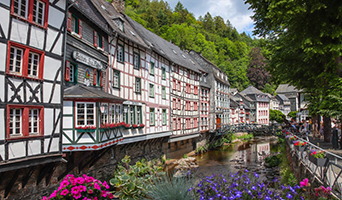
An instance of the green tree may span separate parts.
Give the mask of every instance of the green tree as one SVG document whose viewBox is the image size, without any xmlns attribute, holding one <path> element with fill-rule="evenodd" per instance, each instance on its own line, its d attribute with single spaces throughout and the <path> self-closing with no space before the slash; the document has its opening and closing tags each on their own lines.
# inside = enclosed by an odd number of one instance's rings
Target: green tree
<svg viewBox="0 0 342 200">
<path fill-rule="evenodd" d="M 297 116 L 298 111 L 292 111 L 290 112 L 289 112 L 287 116 L 291 118 L 291 119 L 294 118 L 294 120 Z"/>
<path fill-rule="evenodd" d="M 253 18 L 255 22 L 255 29 L 254 33 L 259 36 L 269 38 L 269 46 L 272 52 L 269 68 L 273 78 L 278 82 L 284 81 L 293 85 L 300 89 L 306 88 L 309 91 L 315 91 L 316 94 L 321 97 L 320 102 L 319 112 L 325 111 L 322 113 L 324 120 L 324 139 L 327 143 L 331 137 L 328 121 L 331 119 L 327 110 L 338 109 L 327 105 L 331 105 L 329 96 L 336 94 L 335 89 L 333 89 L 339 81 L 342 68 L 341 62 L 342 50 L 341 42 L 342 38 L 342 19 L 341 15 L 342 5 L 339 1 L 331 1 L 319 0 L 310 2 L 300 1 L 257 0 L 246 0 L 245 2 L 250 4 L 250 7 L 254 12 Z"/>
<path fill-rule="evenodd" d="M 270 109 L 269 112 L 269 117 L 270 121 L 275 121 L 279 123 L 283 123 L 285 118 L 285 116 L 281 111 L 277 110 Z"/>
<path fill-rule="evenodd" d="M 269 81 L 270 75 L 266 70 L 266 61 L 262 54 L 261 55 L 260 48 L 258 47 L 254 47 L 249 54 L 249 56 L 251 59 L 249 63 L 247 72 L 247 76 L 252 84 L 257 88 L 260 90 L 264 89 L 265 85 L 270 82 Z"/>
</svg>

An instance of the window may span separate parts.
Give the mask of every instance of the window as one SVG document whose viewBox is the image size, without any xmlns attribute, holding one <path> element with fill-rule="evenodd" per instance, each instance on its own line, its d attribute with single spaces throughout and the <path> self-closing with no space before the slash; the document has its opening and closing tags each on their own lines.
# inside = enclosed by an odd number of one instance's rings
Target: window
<svg viewBox="0 0 342 200">
<path fill-rule="evenodd" d="M 129 124 L 128 115 L 128 107 L 129 106 L 125 105 L 123 107 L 123 122 L 126 122 L 124 123 Z"/>
<path fill-rule="evenodd" d="M 122 20 L 120 19 L 115 19 L 114 21 L 118 27 L 121 31 L 124 31 L 124 24 Z"/>
<path fill-rule="evenodd" d="M 198 92 L 198 86 L 194 86 L 194 94 L 196 94 L 197 96 Z"/>
<path fill-rule="evenodd" d="M 68 61 L 66 61 L 65 76 L 65 80 L 71 83 L 77 83 L 77 65 Z"/>
<path fill-rule="evenodd" d="M 164 86 L 162 86 L 162 99 L 166 99 L 166 87 Z"/>
<path fill-rule="evenodd" d="M 162 72 L 162 79 L 165 80 L 166 78 L 166 71 L 164 67 L 161 68 Z"/>
<path fill-rule="evenodd" d="M 101 108 L 102 107 L 100 110 L 101 112 L 101 124 L 105 124 L 111 122 L 109 121 L 108 104 L 101 104 Z M 103 110 L 101 109 L 104 108 Z"/>
<path fill-rule="evenodd" d="M 35 24 L 46 28 L 47 26 L 47 19 L 48 13 L 49 1 L 45 0 L 14 0 L 12 4 L 11 13 L 12 14 L 17 16 L 30 22 Z M 33 6 L 29 6 L 32 5 L 33 3 Z"/>
<path fill-rule="evenodd" d="M 149 96 L 153 98 L 154 96 L 154 85 L 153 84 L 149 84 Z"/>
<path fill-rule="evenodd" d="M 135 90 L 137 93 L 141 93 L 141 78 L 136 77 L 135 80 Z"/>
<path fill-rule="evenodd" d="M 81 39 L 82 37 L 83 22 L 77 17 L 73 14 L 69 12 L 68 11 L 67 18 L 68 16 L 67 21 L 67 30 L 73 34 L 75 34 L 79 36 Z"/>
<path fill-rule="evenodd" d="M 115 117 L 116 123 L 122 122 L 121 121 L 121 106 L 120 105 L 116 105 Z"/>
<path fill-rule="evenodd" d="M 42 79 L 43 77 L 44 56 L 44 52 L 19 44 L 17 44 L 13 42 L 9 42 L 8 47 L 8 64 L 7 73 L 20 76 L 32 78 Z"/>
<path fill-rule="evenodd" d="M 178 90 L 181 91 L 181 81 L 178 81 L 178 88 L 179 86 Z"/>
<path fill-rule="evenodd" d="M 162 124 L 165 125 L 167 124 L 167 114 L 166 109 L 163 109 L 162 112 Z"/>
<path fill-rule="evenodd" d="M 173 87 L 176 91 L 177 87 L 177 82 L 174 78 L 173 80 Z"/>
<path fill-rule="evenodd" d="M 194 118 L 193 123 L 194 123 L 193 126 L 195 128 L 199 127 L 198 126 L 198 119 L 196 118 Z"/>
<path fill-rule="evenodd" d="M 181 99 L 178 99 L 178 108 L 180 111 L 181 107 Z"/>
<path fill-rule="evenodd" d="M 134 69 L 140 69 L 140 55 L 138 53 L 134 53 L 133 60 Z"/>
<path fill-rule="evenodd" d="M 135 124 L 135 107 L 134 106 L 130 106 L 129 117 L 129 123 L 131 124 Z"/>
<path fill-rule="evenodd" d="M 186 119 L 187 125 L 187 129 L 190 129 L 191 127 L 191 119 L 189 118 Z"/>
<path fill-rule="evenodd" d="M 198 109 L 198 103 L 196 102 L 194 102 L 194 110 L 197 111 Z"/>
<path fill-rule="evenodd" d="M 109 114 L 110 116 L 110 123 L 116 123 L 115 119 L 116 115 L 116 113 L 115 104 L 111 104 L 109 108 L 110 108 Z"/>
<path fill-rule="evenodd" d="M 86 103 L 76 102 L 76 123 L 78 127 L 81 126 L 94 126 L 95 124 L 95 103 Z"/>
<path fill-rule="evenodd" d="M 155 125 L 155 109 L 154 108 L 150 108 L 150 125 L 153 126 Z"/>
<path fill-rule="evenodd" d="M 117 60 L 118 62 L 122 62 L 123 64 L 124 60 L 124 50 L 123 46 L 118 44 L 117 47 Z"/>
<path fill-rule="evenodd" d="M 142 124 L 142 115 L 141 108 L 142 107 L 138 106 L 136 108 L 137 113 L 136 111 L 136 124 L 139 124 L 137 125 Z"/>
<path fill-rule="evenodd" d="M 103 82 L 102 80 L 103 76 L 103 72 L 101 70 L 93 69 L 93 85 L 96 86 L 101 86 L 101 87 L 103 86 Z"/>
<path fill-rule="evenodd" d="M 177 109 L 177 102 L 175 98 L 173 98 L 173 105 L 174 109 Z"/>
<path fill-rule="evenodd" d="M 9 105 L 8 108 L 8 112 L 7 116 L 9 120 L 8 121 L 8 137 L 10 138 L 24 136 L 33 136 L 42 135 L 43 133 L 43 107 L 41 106 L 15 106 Z"/>
<path fill-rule="evenodd" d="M 154 62 L 150 62 L 150 74 L 153 75 L 154 75 L 154 69 L 155 65 L 154 67 Z"/>
<path fill-rule="evenodd" d="M 120 71 L 113 69 L 113 84 L 112 82 L 113 86 L 113 87 L 118 88 L 120 88 Z"/>
<path fill-rule="evenodd" d="M 93 31 L 93 44 L 94 46 L 99 48 L 104 49 L 104 37 L 99 34 L 97 33 L 99 32 Z"/>
<path fill-rule="evenodd" d="M 177 130 L 177 119 L 175 118 L 173 118 L 173 130 Z"/>
</svg>

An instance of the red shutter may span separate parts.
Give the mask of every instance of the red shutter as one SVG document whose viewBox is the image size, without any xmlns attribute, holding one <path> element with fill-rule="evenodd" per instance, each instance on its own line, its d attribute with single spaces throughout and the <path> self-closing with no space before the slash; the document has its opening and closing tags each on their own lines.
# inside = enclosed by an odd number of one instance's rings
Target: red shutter
<svg viewBox="0 0 342 200">
<path fill-rule="evenodd" d="M 66 61 L 65 70 L 65 79 L 66 81 L 70 81 L 70 62 L 68 61 Z"/>
<path fill-rule="evenodd" d="M 96 73 L 96 69 L 93 69 L 93 85 L 96 85 L 97 81 Z"/>
<path fill-rule="evenodd" d="M 82 38 L 82 30 L 83 24 L 81 23 L 83 23 L 80 19 L 78 20 L 79 26 L 78 33 L 81 38 Z"/>
<path fill-rule="evenodd" d="M 95 31 L 93 31 L 93 43 L 96 48 L 98 46 L 97 39 L 97 32 Z"/>
<path fill-rule="evenodd" d="M 105 37 L 101 36 L 101 41 L 102 45 L 101 43 L 102 47 L 101 45 L 102 49 L 104 49 L 104 38 Z"/>
<path fill-rule="evenodd" d="M 100 86 L 103 87 L 103 72 L 101 70 L 100 77 Z"/>
<path fill-rule="evenodd" d="M 72 26 L 71 19 L 72 21 L 72 16 L 71 12 L 68 12 L 67 15 L 67 31 L 71 32 L 71 24 Z"/>
</svg>

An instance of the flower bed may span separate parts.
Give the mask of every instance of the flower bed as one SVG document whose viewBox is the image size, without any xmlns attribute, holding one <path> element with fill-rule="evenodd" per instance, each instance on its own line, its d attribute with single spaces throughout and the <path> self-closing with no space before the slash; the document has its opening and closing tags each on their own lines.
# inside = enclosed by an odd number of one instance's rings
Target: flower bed
<svg viewBox="0 0 342 200">
<path fill-rule="evenodd" d="M 82 177 L 76 177 L 72 174 L 68 174 L 63 180 L 60 185 L 58 189 L 53 192 L 49 197 L 44 196 L 41 200 L 46 200 L 69 199 L 95 199 L 99 200 L 112 199 L 114 198 L 112 193 L 110 191 L 106 191 L 110 188 L 106 181 L 102 182 L 92 177 L 85 175 L 84 173 Z"/>
</svg>

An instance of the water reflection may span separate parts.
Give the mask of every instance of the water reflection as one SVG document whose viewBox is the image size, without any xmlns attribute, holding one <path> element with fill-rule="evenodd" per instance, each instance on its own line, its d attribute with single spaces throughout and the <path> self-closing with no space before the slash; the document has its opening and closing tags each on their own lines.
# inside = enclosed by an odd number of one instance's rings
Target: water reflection
<svg viewBox="0 0 342 200">
<path fill-rule="evenodd" d="M 198 170 L 200 174 L 205 176 L 209 176 L 213 174 L 224 174 L 235 173 L 242 169 L 247 169 L 251 171 L 254 171 L 261 175 L 262 179 L 268 179 L 273 178 L 279 175 L 279 170 L 275 168 L 273 169 L 268 169 L 264 167 L 264 158 L 268 155 L 273 151 L 277 149 L 276 142 L 277 144 L 276 138 L 266 137 L 260 137 L 253 140 L 249 142 L 239 143 L 227 146 L 223 146 L 214 150 L 208 151 L 207 153 L 197 156 L 197 163 L 199 166 Z"/>
</svg>

